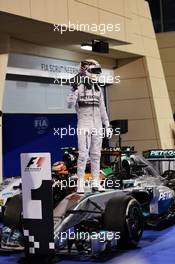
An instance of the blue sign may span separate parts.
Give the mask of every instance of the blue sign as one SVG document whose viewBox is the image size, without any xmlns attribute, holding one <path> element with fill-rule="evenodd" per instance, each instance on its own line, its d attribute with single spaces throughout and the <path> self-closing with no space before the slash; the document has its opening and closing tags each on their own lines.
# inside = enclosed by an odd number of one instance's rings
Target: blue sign
<svg viewBox="0 0 175 264">
<path fill-rule="evenodd" d="M 75 114 L 3 114 L 3 177 L 21 176 L 20 167 L 20 153 L 41 152 L 51 152 L 52 163 L 57 161 L 62 160 L 63 153 L 60 147 L 66 147 L 70 146 L 77 147 L 77 137 L 75 133 L 72 132 L 76 130 L 77 119 Z"/>
</svg>

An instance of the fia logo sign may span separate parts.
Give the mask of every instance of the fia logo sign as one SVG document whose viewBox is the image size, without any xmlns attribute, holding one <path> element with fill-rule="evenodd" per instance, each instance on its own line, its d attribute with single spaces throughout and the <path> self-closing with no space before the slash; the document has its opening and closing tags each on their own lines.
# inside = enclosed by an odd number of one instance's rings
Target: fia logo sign
<svg viewBox="0 0 175 264">
<path fill-rule="evenodd" d="M 35 118 L 34 122 L 34 126 L 36 129 L 38 134 L 44 134 L 46 131 L 49 125 L 49 121 L 48 121 L 47 117 L 39 117 Z"/>
</svg>

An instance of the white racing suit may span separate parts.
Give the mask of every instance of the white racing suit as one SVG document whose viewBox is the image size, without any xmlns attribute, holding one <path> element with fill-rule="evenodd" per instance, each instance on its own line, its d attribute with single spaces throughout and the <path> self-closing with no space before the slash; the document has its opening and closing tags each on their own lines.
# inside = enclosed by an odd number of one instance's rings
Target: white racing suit
<svg viewBox="0 0 175 264">
<path fill-rule="evenodd" d="M 69 108 L 74 105 L 77 113 L 78 121 L 77 127 L 78 139 L 78 143 L 79 155 L 77 165 L 78 189 L 82 189 L 82 185 L 84 189 L 84 177 L 86 165 L 89 156 L 90 154 L 91 166 L 91 172 L 93 179 L 94 187 L 98 187 L 99 185 L 100 161 L 101 155 L 102 139 L 104 132 L 102 128 L 102 123 L 107 129 L 109 126 L 109 122 L 105 106 L 102 92 L 101 87 L 97 86 L 98 90 L 94 88 L 93 84 L 91 89 L 87 89 L 84 84 L 80 84 L 77 89 L 72 93 L 74 94 L 68 96 L 68 106 Z"/>
</svg>

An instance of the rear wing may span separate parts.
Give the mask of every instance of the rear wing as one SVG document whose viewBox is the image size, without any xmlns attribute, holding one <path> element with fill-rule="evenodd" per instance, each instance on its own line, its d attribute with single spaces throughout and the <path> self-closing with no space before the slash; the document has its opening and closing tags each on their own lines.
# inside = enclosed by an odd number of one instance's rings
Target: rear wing
<svg viewBox="0 0 175 264">
<path fill-rule="evenodd" d="M 152 149 L 148 150 L 142 152 L 144 153 L 142 153 L 145 158 L 150 161 L 175 161 L 175 149 Z"/>
</svg>

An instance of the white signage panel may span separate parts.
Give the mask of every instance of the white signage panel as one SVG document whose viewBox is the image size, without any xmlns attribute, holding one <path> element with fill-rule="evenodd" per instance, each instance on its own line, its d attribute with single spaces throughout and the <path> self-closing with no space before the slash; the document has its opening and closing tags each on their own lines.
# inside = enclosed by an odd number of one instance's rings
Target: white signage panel
<svg viewBox="0 0 175 264">
<path fill-rule="evenodd" d="M 32 190 L 36 190 L 40 188 L 44 179 L 50 181 L 51 179 L 51 162 L 50 153 L 22 153 L 21 156 L 21 165 L 22 185 L 23 207 L 23 218 L 28 219 L 42 219 L 42 207 L 41 200 L 33 200 L 32 197 Z"/>
</svg>

